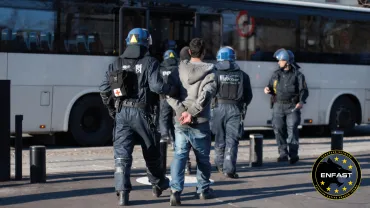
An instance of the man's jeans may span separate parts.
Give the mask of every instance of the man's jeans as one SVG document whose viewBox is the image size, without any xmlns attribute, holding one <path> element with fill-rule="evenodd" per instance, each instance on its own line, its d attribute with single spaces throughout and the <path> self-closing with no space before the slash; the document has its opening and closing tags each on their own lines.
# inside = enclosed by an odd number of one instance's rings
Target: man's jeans
<svg viewBox="0 0 370 208">
<path fill-rule="evenodd" d="M 211 133 L 210 129 L 209 122 L 193 125 L 182 125 L 176 121 L 175 126 L 175 148 L 174 157 L 171 166 L 171 189 L 174 193 L 176 191 L 181 193 L 184 187 L 184 182 L 185 166 L 188 159 L 190 148 L 192 147 L 194 151 L 196 157 L 197 167 L 197 179 L 198 183 L 197 188 L 197 193 L 201 193 L 207 191 L 210 185 L 211 166 L 210 159 L 211 137 Z"/>
</svg>

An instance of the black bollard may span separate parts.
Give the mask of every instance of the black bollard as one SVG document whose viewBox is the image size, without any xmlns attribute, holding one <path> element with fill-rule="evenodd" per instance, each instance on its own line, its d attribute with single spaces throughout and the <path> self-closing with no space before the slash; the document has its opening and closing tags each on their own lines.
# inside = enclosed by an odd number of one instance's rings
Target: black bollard
<svg viewBox="0 0 370 208">
<path fill-rule="evenodd" d="M 167 151 L 168 141 L 168 137 L 163 137 L 165 138 L 161 138 L 160 143 L 161 159 L 161 168 L 163 169 L 164 175 L 166 175 L 167 157 Z"/>
<path fill-rule="evenodd" d="M 31 146 L 30 149 L 30 179 L 31 183 L 45 183 L 46 181 L 46 150 L 45 146 Z"/>
<path fill-rule="evenodd" d="M 10 87 L 11 83 L 10 80 L 0 80 L 0 95 L 1 99 L 0 106 L 0 181 L 9 181 L 11 178 L 11 173 L 10 140 L 10 126 L 11 116 L 10 109 L 11 111 L 10 104 L 11 100 L 10 99 Z"/>
<path fill-rule="evenodd" d="M 343 136 L 344 132 L 342 131 L 332 131 L 331 134 L 331 150 L 343 150 Z"/>
<path fill-rule="evenodd" d="M 15 180 L 22 180 L 22 151 L 23 147 L 22 142 L 22 127 L 23 115 L 16 115 L 15 118 L 15 130 L 16 134 L 15 143 Z"/>
<path fill-rule="evenodd" d="M 252 167 L 257 167 L 262 166 L 263 162 L 263 135 L 259 134 L 251 134 L 250 137 L 250 157 L 249 166 Z"/>
</svg>

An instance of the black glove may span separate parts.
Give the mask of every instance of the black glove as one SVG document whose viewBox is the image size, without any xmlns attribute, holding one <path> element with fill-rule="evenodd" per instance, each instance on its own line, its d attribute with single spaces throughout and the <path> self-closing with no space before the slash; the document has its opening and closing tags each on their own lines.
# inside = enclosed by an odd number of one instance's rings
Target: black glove
<svg viewBox="0 0 370 208">
<path fill-rule="evenodd" d="M 168 95 L 171 97 L 176 97 L 177 96 L 179 92 L 178 88 L 177 88 L 173 86 L 172 85 L 170 91 Z"/>
</svg>

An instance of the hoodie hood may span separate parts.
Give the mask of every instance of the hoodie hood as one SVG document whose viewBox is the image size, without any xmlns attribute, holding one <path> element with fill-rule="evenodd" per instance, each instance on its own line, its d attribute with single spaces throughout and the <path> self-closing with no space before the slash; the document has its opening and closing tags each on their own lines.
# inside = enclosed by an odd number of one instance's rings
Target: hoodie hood
<svg viewBox="0 0 370 208">
<path fill-rule="evenodd" d="M 186 60 L 180 62 L 179 71 L 179 73 L 186 73 L 186 77 L 188 77 L 188 84 L 191 85 L 199 81 L 205 77 L 206 77 L 206 75 L 213 71 L 214 67 L 214 65 L 209 63 L 199 62 L 191 62 Z"/>
<path fill-rule="evenodd" d="M 177 59 L 172 58 L 168 58 L 170 59 L 167 59 L 162 62 L 162 66 L 165 67 L 167 67 L 178 66 L 178 62 Z"/>
<path fill-rule="evenodd" d="M 220 61 L 222 62 L 218 62 L 215 66 L 216 69 L 222 71 L 236 71 L 240 70 L 240 68 L 235 62 L 225 61 Z"/>
</svg>

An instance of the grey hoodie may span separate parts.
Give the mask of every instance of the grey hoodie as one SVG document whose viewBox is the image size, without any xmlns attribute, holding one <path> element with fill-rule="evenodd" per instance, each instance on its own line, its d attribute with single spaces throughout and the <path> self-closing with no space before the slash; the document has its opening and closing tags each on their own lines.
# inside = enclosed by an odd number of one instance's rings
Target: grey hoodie
<svg viewBox="0 0 370 208">
<path fill-rule="evenodd" d="M 167 97 L 167 101 L 169 105 L 173 108 L 176 113 L 176 122 L 180 118 L 182 113 L 186 111 L 192 115 L 194 123 L 201 123 L 209 121 L 210 117 L 210 103 L 212 99 L 215 95 L 217 90 L 217 83 L 215 79 L 215 69 L 213 64 L 201 62 L 192 62 L 185 60 L 180 62 L 179 69 L 171 73 L 168 79 L 169 83 L 174 85 L 179 88 L 179 94 L 177 98 Z"/>
</svg>

